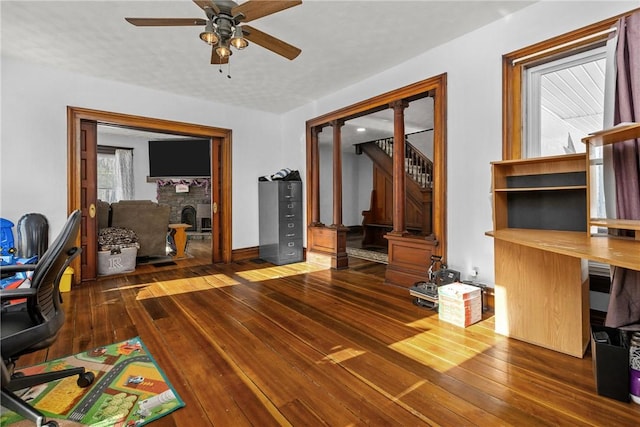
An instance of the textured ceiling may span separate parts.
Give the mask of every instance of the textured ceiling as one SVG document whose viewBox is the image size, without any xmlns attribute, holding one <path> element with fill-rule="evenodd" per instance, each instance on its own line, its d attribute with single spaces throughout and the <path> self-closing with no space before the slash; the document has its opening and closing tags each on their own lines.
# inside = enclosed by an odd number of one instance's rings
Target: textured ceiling
<svg viewBox="0 0 640 427">
<path fill-rule="evenodd" d="M 229 69 L 210 64 L 211 48 L 199 39 L 200 27 L 135 27 L 125 22 L 124 17 L 170 17 L 203 18 L 204 12 L 190 0 L 166 1 L 4 1 L 0 2 L 2 54 L 79 73 L 169 92 L 268 112 L 281 113 L 303 105 L 367 78 L 438 45 L 503 17 L 532 3 L 525 1 L 335 1 L 306 0 L 302 5 L 252 21 L 251 25 L 302 49 L 302 54 L 292 62 L 254 44 L 230 57 L 230 79 L 226 77 Z"/>
</svg>

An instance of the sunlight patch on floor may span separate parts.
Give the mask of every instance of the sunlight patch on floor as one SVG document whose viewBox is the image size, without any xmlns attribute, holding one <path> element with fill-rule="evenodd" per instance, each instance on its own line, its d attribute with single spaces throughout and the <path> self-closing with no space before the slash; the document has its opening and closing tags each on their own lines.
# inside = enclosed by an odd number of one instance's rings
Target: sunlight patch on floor
<svg viewBox="0 0 640 427">
<path fill-rule="evenodd" d="M 224 287 L 237 285 L 241 283 L 223 274 L 214 274 L 195 277 L 186 279 L 184 278 L 174 280 L 158 282 L 147 284 L 145 288 L 140 290 L 136 299 L 141 300 L 152 298 L 162 297 L 193 292 L 204 291 Z"/>
<path fill-rule="evenodd" d="M 297 263 L 295 264 L 291 264 L 284 266 L 275 266 L 237 272 L 236 274 L 240 277 L 244 279 L 252 282 L 269 280 L 314 272 L 328 269 L 326 267 L 309 263 Z"/>
<path fill-rule="evenodd" d="M 322 358 L 318 363 L 322 364 L 323 363 L 339 364 L 345 361 L 359 356 L 365 353 L 365 351 L 351 348 L 344 348 L 341 346 L 337 346 L 331 350 L 336 350 Z"/>
<path fill-rule="evenodd" d="M 393 343 L 388 347 L 401 354 L 414 360 L 439 372 L 445 372 L 470 360 L 493 346 L 474 340 L 472 347 L 461 341 L 465 341 L 464 337 L 457 337 L 460 342 L 456 342 L 456 338 L 448 339 L 438 336 L 427 330 L 416 334 L 403 340 Z"/>
</svg>

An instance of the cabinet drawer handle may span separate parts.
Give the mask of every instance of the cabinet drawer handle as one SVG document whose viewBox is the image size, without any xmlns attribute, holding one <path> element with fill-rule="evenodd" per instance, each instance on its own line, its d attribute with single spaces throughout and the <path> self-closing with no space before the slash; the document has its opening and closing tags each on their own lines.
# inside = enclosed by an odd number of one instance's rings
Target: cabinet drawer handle
<svg viewBox="0 0 640 427">
<path fill-rule="evenodd" d="M 291 209 L 295 206 L 293 204 L 289 204 L 286 206 L 290 209 Z"/>
<path fill-rule="evenodd" d="M 293 237 L 297 234 L 293 233 L 290 233 L 286 234 L 286 237 Z"/>
<path fill-rule="evenodd" d="M 287 245 L 289 247 L 293 247 L 295 246 L 295 242 L 288 242 Z"/>
<path fill-rule="evenodd" d="M 295 223 L 288 223 L 288 228 L 293 228 L 295 227 Z"/>
<path fill-rule="evenodd" d="M 296 252 L 291 252 L 286 254 L 288 255 L 286 256 L 292 256 L 296 255 Z"/>
<path fill-rule="evenodd" d="M 288 214 L 290 215 L 285 215 L 286 218 L 292 218 L 296 216 L 293 214 Z"/>
</svg>

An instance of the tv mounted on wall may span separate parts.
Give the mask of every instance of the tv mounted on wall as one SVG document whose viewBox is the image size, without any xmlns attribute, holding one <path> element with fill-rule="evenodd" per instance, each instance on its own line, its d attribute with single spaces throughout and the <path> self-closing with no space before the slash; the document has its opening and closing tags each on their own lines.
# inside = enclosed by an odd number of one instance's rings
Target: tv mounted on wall
<svg viewBox="0 0 640 427">
<path fill-rule="evenodd" d="M 149 164 L 149 176 L 153 178 L 184 178 L 207 177 L 211 176 L 210 160 L 211 162 L 210 145 L 210 141 L 201 139 L 182 139 L 178 140 L 160 140 L 148 142 Z"/>
</svg>

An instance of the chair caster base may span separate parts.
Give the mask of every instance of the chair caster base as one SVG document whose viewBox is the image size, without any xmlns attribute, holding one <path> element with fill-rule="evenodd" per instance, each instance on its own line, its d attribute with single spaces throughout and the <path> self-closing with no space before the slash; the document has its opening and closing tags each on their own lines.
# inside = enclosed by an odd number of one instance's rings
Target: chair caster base
<svg viewBox="0 0 640 427">
<path fill-rule="evenodd" d="M 95 376 L 93 372 L 88 371 L 81 374 L 80 374 L 78 379 L 77 381 L 77 385 L 82 388 L 86 388 L 92 384 L 95 378 Z"/>
</svg>

